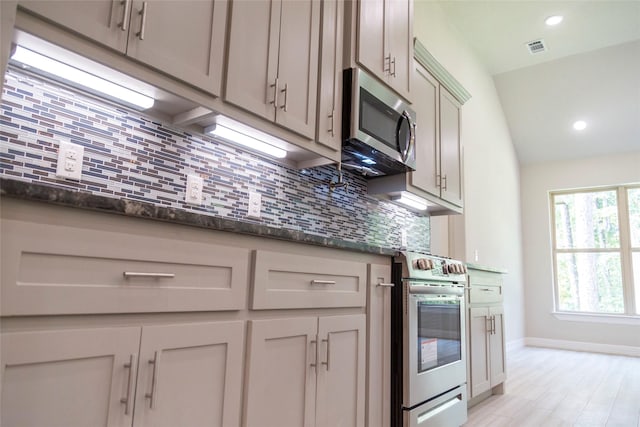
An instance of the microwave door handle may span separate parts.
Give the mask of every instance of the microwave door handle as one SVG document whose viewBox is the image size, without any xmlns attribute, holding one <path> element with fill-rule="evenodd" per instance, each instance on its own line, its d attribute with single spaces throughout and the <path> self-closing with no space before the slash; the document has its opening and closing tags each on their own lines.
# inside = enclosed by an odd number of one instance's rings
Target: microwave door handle
<svg viewBox="0 0 640 427">
<path fill-rule="evenodd" d="M 409 127 L 409 141 L 404 151 L 401 153 L 403 161 L 407 160 L 410 154 L 414 150 L 415 140 L 415 124 L 412 119 L 408 111 L 404 110 L 402 114 L 402 120 L 406 120 Z"/>
</svg>

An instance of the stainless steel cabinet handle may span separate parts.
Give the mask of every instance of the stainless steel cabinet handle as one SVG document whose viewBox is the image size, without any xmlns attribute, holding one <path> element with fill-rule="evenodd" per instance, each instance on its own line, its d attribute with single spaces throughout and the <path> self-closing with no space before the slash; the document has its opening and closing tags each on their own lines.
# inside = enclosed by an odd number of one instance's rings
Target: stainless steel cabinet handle
<svg viewBox="0 0 640 427">
<path fill-rule="evenodd" d="M 391 54 L 388 55 L 383 58 L 383 72 L 390 74 L 391 74 Z"/>
<path fill-rule="evenodd" d="M 326 361 L 324 362 L 320 362 L 324 365 L 326 365 L 328 372 L 330 369 L 330 334 L 329 336 L 328 334 L 327 339 L 323 339 L 322 342 L 326 342 Z"/>
<path fill-rule="evenodd" d="M 174 278 L 176 274 L 172 273 L 168 273 L 148 272 L 130 272 L 126 271 L 122 273 L 125 278 L 143 277 L 150 278 Z"/>
<path fill-rule="evenodd" d="M 140 40 L 144 40 L 145 33 L 146 21 L 148 6 L 148 2 L 144 1 L 142 5 L 142 9 L 139 11 L 139 15 L 141 15 L 141 22 L 140 31 L 136 33 L 136 35 Z"/>
<path fill-rule="evenodd" d="M 121 398 L 121 403 L 125 403 L 125 415 L 130 415 L 133 404 L 134 392 L 133 388 L 134 386 L 134 380 L 133 380 L 136 363 L 137 358 L 135 354 L 130 354 L 129 362 L 124 364 L 125 368 L 129 369 L 129 372 L 127 386 L 127 394 L 125 398 Z"/>
<path fill-rule="evenodd" d="M 486 316 L 485 320 L 488 322 L 487 331 L 487 333 L 491 335 L 492 333 L 492 320 L 491 316 Z"/>
<path fill-rule="evenodd" d="M 277 98 L 278 100 L 278 91 L 279 83 L 278 78 L 276 78 L 274 84 L 271 84 L 270 87 L 274 88 L 274 91 L 273 100 L 268 103 L 273 104 L 275 109 L 279 108 L 278 107 Z"/>
<path fill-rule="evenodd" d="M 288 102 L 288 85 L 286 82 L 284 87 L 285 88 L 280 91 L 284 93 L 284 104 L 279 108 L 283 109 L 283 111 L 287 112 Z"/>
<path fill-rule="evenodd" d="M 394 77 L 396 77 L 396 59 L 394 56 L 393 59 L 391 62 L 392 65 L 393 63 L 393 71 L 390 71 L 390 75 Z"/>
<path fill-rule="evenodd" d="M 443 183 L 442 186 L 442 190 L 445 191 L 447 190 L 447 175 L 442 176 L 442 178 Z"/>
<path fill-rule="evenodd" d="M 375 286 L 384 287 L 393 287 L 396 285 L 393 283 L 379 283 Z"/>
<path fill-rule="evenodd" d="M 328 131 L 331 135 L 333 137 L 335 136 L 334 127 L 334 120 L 335 110 L 332 110 L 330 114 L 328 116 L 331 120 L 331 126 L 329 130 Z"/>
<path fill-rule="evenodd" d="M 128 25 L 130 18 L 131 4 L 131 0 L 121 0 L 119 4 L 124 5 L 124 8 L 122 17 L 122 21 L 119 25 L 122 31 L 127 31 Z"/>
<path fill-rule="evenodd" d="M 494 314 L 492 317 L 492 331 L 495 336 L 496 333 L 496 318 Z"/>
<path fill-rule="evenodd" d="M 151 391 L 145 394 L 145 398 L 150 399 L 150 408 L 155 409 L 157 404 L 158 382 L 159 378 L 160 362 L 160 351 L 156 351 L 153 359 L 149 360 L 148 363 L 154 365 L 153 369 Z"/>
<path fill-rule="evenodd" d="M 480 290 L 480 291 L 487 292 L 491 292 L 491 289 L 489 288 L 483 288 L 481 289 Z"/>
<path fill-rule="evenodd" d="M 326 280 L 311 280 L 311 285 L 335 285 L 336 283 L 336 281 Z"/>
<path fill-rule="evenodd" d="M 437 188 L 441 188 L 442 184 L 442 179 L 440 174 L 436 174 L 436 186 Z"/>
<path fill-rule="evenodd" d="M 313 345 L 315 350 L 315 354 L 314 358 L 313 363 L 310 364 L 310 368 L 311 367 L 315 369 L 317 368 L 317 340 L 311 340 L 310 342 L 310 346 Z"/>
</svg>

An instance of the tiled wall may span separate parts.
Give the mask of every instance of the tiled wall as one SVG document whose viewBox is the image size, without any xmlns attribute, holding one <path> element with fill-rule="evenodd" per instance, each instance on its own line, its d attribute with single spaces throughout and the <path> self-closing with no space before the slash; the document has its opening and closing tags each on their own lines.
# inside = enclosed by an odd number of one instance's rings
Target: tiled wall
<svg viewBox="0 0 640 427">
<path fill-rule="evenodd" d="M 400 230 L 407 229 L 409 249 L 429 251 L 429 218 L 419 216 L 403 208 L 367 195 L 365 178 L 345 172 L 345 181 L 349 183 L 348 190 L 329 191 L 328 183 L 336 178 L 335 166 L 327 166 L 303 170 L 292 169 L 202 134 L 193 134 L 144 116 L 65 89 L 11 69 L 5 77 L 0 116 L 0 176 L 11 179 L 43 183 L 118 198 L 125 198 L 232 219 L 303 231 L 307 233 L 380 246 L 396 248 L 400 246 Z M 85 147 L 81 182 L 57 178 L 55 174 L 59 141 L 71 142 Z M 197 174 L 205 179 L 203 206 L 188 205 L 183 201 L 187 174 Z M 246 218 L 248 195 L 251 190 L 262 194 L 262 218 L 257 221 Z"/>
</svg>

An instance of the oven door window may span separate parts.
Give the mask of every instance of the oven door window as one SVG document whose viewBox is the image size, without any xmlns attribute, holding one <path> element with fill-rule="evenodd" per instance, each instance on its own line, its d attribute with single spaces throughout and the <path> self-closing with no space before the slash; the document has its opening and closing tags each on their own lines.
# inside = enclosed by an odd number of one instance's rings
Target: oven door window
<svg viewBox="0 0 640 427">
<path fill-rule="evenodd" d="M 462 360 L 461 347 L 461 305 L 459 299 L 447 297 L 441 299 L 435 298 L 418 301 L 417 333 L 418 345 L 418 373 L 423 372 L 458 361 Z"/>
</svg>

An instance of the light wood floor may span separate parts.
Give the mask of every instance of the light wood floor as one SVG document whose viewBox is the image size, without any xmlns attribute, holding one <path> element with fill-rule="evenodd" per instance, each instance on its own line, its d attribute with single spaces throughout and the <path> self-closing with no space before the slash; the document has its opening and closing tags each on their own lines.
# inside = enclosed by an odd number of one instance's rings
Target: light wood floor
<svg viewBox="0 0 640 427">
<path fill-rule="evenodd" d="M 469 410 L 468 421 L 464 427 L 540 427 L 565 426 L 640 427 L 640 358 L 546 349 L 530 347 L 526 347 L 509 352 L 507 361 L 508 367 L 505 394 L 493 396 Z"/>
</svg>

